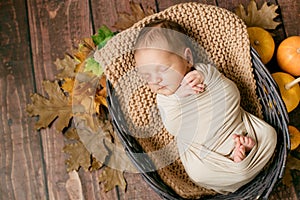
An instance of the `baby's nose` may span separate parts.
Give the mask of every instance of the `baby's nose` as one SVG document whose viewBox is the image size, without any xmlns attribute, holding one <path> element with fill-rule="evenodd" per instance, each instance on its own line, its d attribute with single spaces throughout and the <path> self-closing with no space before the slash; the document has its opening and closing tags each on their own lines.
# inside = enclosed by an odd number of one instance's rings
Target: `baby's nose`
<svg viewBox="0 0 300 200">
<path fill-rule="evenodd" d="M 151 77 L 148 83 L 151 84 L 157 84 L 161 82 L 162 80 L 163 79 L 159 76 L 154 75 L 156 76 L 151 76 Z"/>
</svg>

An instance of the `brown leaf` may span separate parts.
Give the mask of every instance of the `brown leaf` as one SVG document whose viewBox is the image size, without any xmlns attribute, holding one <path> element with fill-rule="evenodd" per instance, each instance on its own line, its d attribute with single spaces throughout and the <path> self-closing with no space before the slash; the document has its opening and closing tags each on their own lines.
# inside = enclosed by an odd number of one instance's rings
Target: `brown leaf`
<svg viewBox="0 0 300 200">
<path fill-rule="evenodd" d="M 68 77 L 75 77 L 76 73 L 75 72 L 76 66 L 78 63 L 79 62 L 74 59 L 70 57 L 72 56 L 66 55 L 65 54 L 65 58 L 61 60 L 60 59 L 56 59 L 56 61 L 54 63 L 56 66 L 59 71 L 60 69 L 60 73 L 55 76 L 59 79 L 62 79 Z"/>
<path fill-rule="evenodd" d="M 287 162 L 284 175 L 283 178 L 283 184 L 285 184 L 287 186 L 291 186 L 292 182 L 293 179 L 291 174 L 291 170 L 299 170 L 300 172 L 300 160 L 290 154 L 289 153 L 287 160 Z"/>
<path fill-rule="evenodd" d="M 106 77 L 103 75 L 100 80 L 99 83 L 100 81 L 100 89 L 97 90 L 95 96 L 95 102 L 97 109 L 98 107 L 97 111 L 99 115 L 100 113 L 99 114 L 100 109 L 100 106 L 103 105 L 106 107 L 108 107 L 108 105 L 106 99 L 107 95 L 106 86 Z"/>
<path fill-rule="evenodd" d="M 69 158 L 66 161 L 67 167 L 67 171 L 69 172 L 73 170 L 79 170 L 80 166 L 81 167 L 87 172 L 91 165 L 90 153 L 87 150 L 82 143 L 83 142 L 78 141 L 78 142 L 70 144 L 66 144 L 63 149 L 64 152 L 68 154 L 69 154 Z"/>
<path fill-rule="evenodd" d="M 77 132 L 75 128 L 70 128 L 65 132 L 64 137 L 65 135 L 66 139 L 71 140 L 75 140 L 79 141 L 80 139 Z"/>
<path fill-rule="evenodd" d="M 69 98 L 65 96 L 57 82 L 44 81 L 43 86 L 45 90 L 49 97 L 49 99 L 38 94 L 32 94 L 31 96 L 32 104 L 28 105 L 26 109 L 30 116 L 39 116 L 39 120 L 36 122 L 35 127 L 36 129 L 47 128 L 56 118 L 56 122 L 55 126 L 57 130 L 61 132 L 63 129 L 69 125 L 69 122 L 72 117 L 72 107 L 70 103 Z"/>
<path fill-rule="evenodd" d="M 112 26 L 115 28 L 119 30 L 124 30 L 132 26 L 132 25 L 145 17 L 155 13 L 155 11 L 153 8 L 149 7 L 148 6 L 145 10 L 144 8 L 141 4 L 130 1 L 130 4 L 131 14 L 129 13 L 119 12 L 118 15 L 118 21 Z"/>
<path fill-rule="evenodd" d="M 126 190 L 126 182 L 124 178 L 123 171 L 118 170 L 114 169 L 111 168 L 106 166 L 104 170 L 102 172 L 99 177 L 99 182 L 101 182 L 105 185 L 104 186 L 106 192 L 111 190 L 118 186 L 124 191 Z"/>
<path fill-rule="evenodd" d="M 260 27 L 264 29 L 274 29 L 282 22 L 277 22 L 273 20 L 279 15 L 275 12 L 278 8 L 278 6 L 273 4 L 269 6 L 268 5 L 265 1 L 260 10 L 257 9 L 257 5 L 255 1 L 256 0 L 251 0 L 248 5 L 247 9 L 247 13 L 246 11 L 242 4 L 239 5 L 235 11 L 235 15 L 236 14 L 245 22 L 248 27 Z"/>
<path fill-rule="evenodd" d="M 105 142 L 106 140 L 110 141 L 112 140 L 111 135 L 101 128 L 101 122 L 94 122 L 93 127 L 91 127 L 89 120 L 91 120 L 92 119 L 86 117 L 86 115 L 83 115 L 79 116 L 75 116 L 73 121 L 74 121 L 76 129 L 81 141 L 84 145 L 90 154 L 94 156 L 98 162 L 104 163 L 108 156 L 109 156 L 109 152 L 106 146 Z M 94 127 L 98 127 L 95 131 Z"/>
<path fill-rule="evenodd" d="M 81 66 L 83 63 L 93 51 L 96 47 L 94 43 L 92 38 L 85 38 L 79 42 L 79 46 L 77 50 L 73 53 L 73 55 L 79 62 L 80 63 L 76 65 L 76 67 L 75 71 L 77 72 L 81 67 Z"/>
<path fill-rule="evenodd" d="M 95 157 L 92 157 L 92 162 L 91 166 L 89 170 L 90 171 L 92 172 L 93 171 L 99 170 L 103 165 L 104 164 L 98 161 L 97 160 Z"/>
<path fill-rule="evenodd" d="M 64 91 L 69 93 L 69 96 L 72 96 L 72 92 L 74 87 L 74 78 L 64 78 L 64 81 L 61 87 Z"/>
</svg>

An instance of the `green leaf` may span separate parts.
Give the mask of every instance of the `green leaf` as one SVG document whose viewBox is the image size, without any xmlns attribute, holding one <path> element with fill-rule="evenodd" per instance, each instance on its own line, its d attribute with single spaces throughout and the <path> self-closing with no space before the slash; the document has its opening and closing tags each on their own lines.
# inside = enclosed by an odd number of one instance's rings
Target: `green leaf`
<svg viewBox="0 0 300 200">
<path fill-rule="evenodd" d="M 106 42 L 107 40 L 114 36 L 114 34 L 109 28 L 104 25 L 103 26 L 102 25 L 98 31 L 98 34 L 97 35 L 93 35 L 92 38 L 96 46 L 97 45 L 98 45 L 102 43 L 102 48 L 105 44 L 103 45 L 104 40 L 106 44 Z"/>
<path fill-rule="evenodd" d="M 87 58 L 85 62 L 86 62 L 84 72 L 91 71 L 94 75 L 101 76 L 103 74 L 103 70 L 99 63 L 98 62 L 93 59 L 95 58 Z"/>
</svg>

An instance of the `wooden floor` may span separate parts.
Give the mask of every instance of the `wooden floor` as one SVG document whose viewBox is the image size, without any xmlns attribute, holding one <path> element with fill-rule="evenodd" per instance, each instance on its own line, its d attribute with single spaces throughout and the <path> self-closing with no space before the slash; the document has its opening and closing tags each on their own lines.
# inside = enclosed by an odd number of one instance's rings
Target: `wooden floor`
<svg viewBox="0 0 300 200">
<path fill-rule="evenodd" d="M 1 107 L 0 116 L 0 200 L 47 199 L 56 200 L 71 199 L 66 184 L 70 175 L 66 172 L 65 159 L 66 155 L 62 151 L 64 144 L 63 136 L 52 128 L 39 131 L 34 130 L 35 118 L 28 117 L 25 111 L 26 105 L 31 103 L 30 94 L 37 92 L 43 94 L 42 80 L 53 80 L 56 73 L 54 62 L 57 58 L 63 59 L 65 52 L 70 52 L 76 43 L 76 39 L 80 39 L 92 35 L 100 26 L 104 24 L 113 29 L 112 25 L 118 20 L 117 12 L 130 12 L 129 0 L 24 0 L 0 0 L 0 90 L 1 94 L 0 103 Z M 126 174 L 128 184 L 127 193 L 123 192 L 117 188 L 107 193 L 103 191 L 103 186 L 97 183 L 97 173 L 91 173 L 78 170 L 83 192 L 82 194 L 85 200 L 116 199 L 161 199 L 158 195 L 148 187 L 138 174 Z M 280 8 L 280 19 L 283 23 L 275 32 L 275 40 L 277 44 L 287 36 L 300 35 L 300 0 L 267 0 L 271 3 L 278 4 Z M 300 183 L 296 182 L 289 189 L 282 186 L 277 186 L 269 199 L 295 199 L 300 198 Z M 182 2 L 189 2 L 182 0 L 135 0 L 135 2 L 142 3 L 144 7 L 149 6 L 159 11 L 163 10 L 171 5 Z M 198 2 L 212 4 L 232 10 L 240 3 L 248 4 L 249 0 L 199 0 Z M 299 106 L 296 111 L 290 113 L 291 123 L 300 129 Z M 264 0 L 257 0 L 260 7 Z"/>
</svg>

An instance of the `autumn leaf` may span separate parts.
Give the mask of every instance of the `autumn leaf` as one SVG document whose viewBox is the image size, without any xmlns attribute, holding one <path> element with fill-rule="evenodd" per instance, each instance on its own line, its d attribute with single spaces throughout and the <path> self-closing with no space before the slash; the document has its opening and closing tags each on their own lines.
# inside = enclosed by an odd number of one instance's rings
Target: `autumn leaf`
<svg viewBox="0 0 300 200">
<path fill-rule="evenodd" d="M 91 58 L 87 58 L 85 61 L 85 65 L 84 72 L 90 71 L 91 72 L 95 75 L 97 76 L 101 76 L 103 73 L 103 69 L 100 65 L 95 59 L 90 57 Z"/>
<path fill-rule="evenodd" d="M 63 82 L 61 87 L 64 91 L 69 93 L 69 96 L 73 95 L 72 94 L 72 93 L 74 86 L 74 78 L 64 78 L 64 82 Z"/>
<path fill-rule="evenodd" d="M 73 56 L 81 62 L 85 62 L 84 61 L 93 50 L 95 50 L 95 46 L 96 47 L 94 43 L 92 38 L 84 38 L 84 39 L 80 41 L 78 48 L 73 54 Z"/>
<path fill-rule="evenodd" d="M 106 99 L 107 95 L 106 86 L 106 77 L 107 76 L 103 75 L 100 80 L 99 82 L 100 84 L 100 89 L 97 90 L 95 96 L 95 103 L 97 108 L 98 108 L 96 112 L 101 115 L 100 110 L 101 105 L 106 106 L 104 107 L 108 108 L 108 105 Z"/>
<path fill-rule="evenodd" d="M 88 151 L 82 143 L 83 142 L 78 141 L 78 142 L 67 144 L 64 146 L 63 151 L 68 154 L 69 154 L 69 158 L 66 161 L 67 167 L 67 171 L 69 172 L 73 170 L 77 170 L 78 171 L 81 166 L 85 171 L 88 171 L 91 165 L 91 160 L 89 151 Z"/>
<path fill-rule="evenodd" d="M 285 184 L 287 186 L 291 186 L 292 182 L 293 179 L 291 174 L 291 170 L 299 170 L 300 172 L 300 160 L 290 154 L 289 153 L 287 160 L 287 162 L 284 175 L 283 178 L 283 184 Z"/>
<path fill-rule="evenodd" d="M 72 118 L 72 106 L 70 105 L 69 98 L 65 96 L 57 82 L 43 81 L 43 87 L 50 98 L 47 98 L 38 94 L 32 94 L 31 96 L 32 104 L 28 105 L 26 109 L 30 116 L 39 116 L 39 118 L 35 125 L 35 129 L 47 128 L 56 118 L 56 122 L 55 126 L 57 130 L 61 132 L 65 127 L 68 127 L 70 119 Z"/>
<path fill-rule="evenodd" d="M 278 6 L 273 4 L 269 6 L 268 5 L 266 1 L 258 11 L 257 6 L 255 0 L 252 0 L 248 3 L 247 12 L 241 3 L 237 8 L 236 7 L 235 14 L 236 14 L 245 22 L 248 27 L 260 27 L 264 29 L 274 29 L 281 23 L 273 20 L 279 15 L 275 12 L 278 8 Z"/>
<path fill-rule="evenodd" d="M 71 140 L 75 140 L 79 141 L 80 139 L 80 137 L 79 137 L 77 132 L 75 128 L 73 127 L 71 128 L 70 128 L 66 131 L 64 135 L 66 138 L 66 139 Z"/>
<path fill-rule="evenodd" d="M 111 135 L 107 132 L 101 126 L 101 122 L 99 122 L 95 120 L 93 122 L 89 121 L 92 120 L 86 116 L 88 115 L 83 115 L 79 116 L 74 116 L 74 121 L 76 129 L 81 141 L 90 154 L 94 156 L 98 162 L 104 163 L 108 156 L 109 156 L 109 152 L 105 144 L 106 140 L 110 141 L 112 140 Z M 98 128 L 95 130 L 94 126 Z"/>
<path fill-rule="evenodd" d="M 92 163 L 90 167 L 89 171 L 94 171 L 99 170 L 102 166 L 103 168 L 103 163 L 102 163 L 98 161 L 97 160 L 95 157 L 92 157 Z"/>
<path fill-rule="evenodd" d="M 153 8 L 149 7 L 148 6 L 145 10 L 141 4 L 130 1 L 130 4 L 131 14 L 123 12 L 118 13 L 118 21 L 112 26 L 115 28 L 119 30 L 124 30 L 130 27 L 135 23 L 144 18 L 155 13 L 155 11 Z"/>
<path fill-rule="evenodd" d="M 103 183 L 106 192 L 111 190 L 118 186 L 124 191 L 126 190 L 126 182 L 124 178 L 123 171 L 118 170 L 114 169 L 111 168 L 106 166 L 99 176 L 99 182 Z"/>
<path fill-rule="evenodd" d="M 57 60 L 53 63 L 57 66 L 55 67 L 61 72 L 55 76 L 57 77 L 55 78 L 62 79 L 68 77 L 74 77 L 76 75 L 75 68 L 76 70 L 76 66 L 79 62 L 72 58 L 68 55 L 65 55 L 64 59 L 55 59 Z"/>
</svg>

